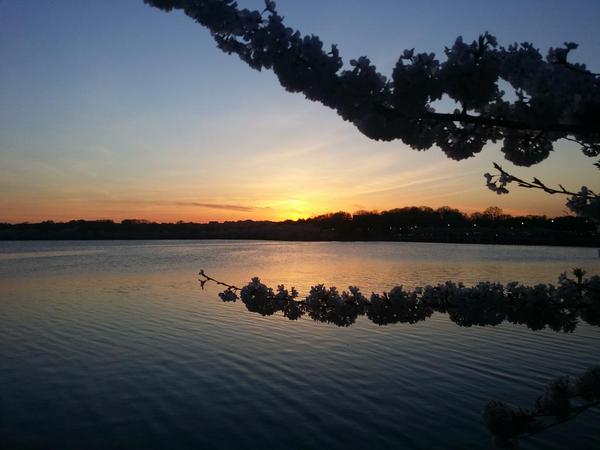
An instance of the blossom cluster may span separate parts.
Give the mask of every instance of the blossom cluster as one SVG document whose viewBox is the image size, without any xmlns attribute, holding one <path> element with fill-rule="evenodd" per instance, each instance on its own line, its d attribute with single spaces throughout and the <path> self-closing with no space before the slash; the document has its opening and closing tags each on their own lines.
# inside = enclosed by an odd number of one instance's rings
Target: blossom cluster
<svg viewBox="0 0 600 450">
<path fill-rule="evenodd" d="M 586 186 L 582 186 L 579 192 L 580 196 L 573 196 L 569 198 L 566 204 L 567 207 L 578 216 L 585 217 L 595 220 L 600 225 L 600 196 L 596 195 L 592 197 L 590 195 L 590 191 Z"/>
<path fill-rule="evenodd" d="M 277 311 L 283 311 L 285 316 L 291 319 L 295 319 L 299 317 L 298 311 L 294 300 L 298 295 L 297 291 L 293 287 L 289 292 L 283 285 L 279 285 L 275 293 L 272 289 L 261 283 L 259 278 L 255 277 L 244 287 L 240 290 L 240 296 L 249 311 L 259 313 L 263 315 L 270 315 Z M 228 288 L 226 292 L 233 289 Z"/>
<path fill-rule="evenodd" d="M 272 0 L 267 0 L 263 12 L 239 8 L 234 0 L 145 0 L 149 5 L 165 10 L 180 9 L 210 31 L 222 51 L 237 55 L 252 68 L 272 70 L 287 91 L 303 93 L 307 98 L 335 109 L 343 119 L 351 122 L 368 137 L 379 140 L 399 139 L 415 149 L 424 150 L 436 145 L 452 159 L 461 160 L 480 152 L 487 142 L 502 142 L 502 150 L 506 158 L 516 164 L 528 166 L 544 160 L 553 149 L 554 142 L 568 136 L 581 144 L 583 152 L 589 156 L 600 156 L 600 130 L 597 119 L 600 108 L 600 79 L 583 65 L 567 62 L 568 54 L 578 45 L 566 42 L 563 47 L 551 48 L 545 58 L 532 44 L 527 42 L 500 47 L 495 37 L 486 32 L 473 42 L 465 42 L 461 36 L 445 52 L 445 60 L 439 59 L 432 53 L 417 53 L 412 49 L 403 51 L 389 79 L 378 72 L 367 57 L 354 58 L 346 69 L 335 44 L 328 50 L 316 35 L 305 36 L 285 25 Z M 438 113 L 433 105 L 445 95 L 461 106 L 451 113 Z M 498 87 L 502 80 L 512 87 L 509 94 Z"/>
<path fill-rule="evenodd" d="M 493 175 L 489 173 L 485 173 L 484 177 L 486 180 L 486 185 L 491 191 L 495 192 L 499 195 L 508 194 L 509 192 L 506 186 L 511 183 L 515 179 L 506 173 L 502 173 L 498 175 Z"/>
</svg>

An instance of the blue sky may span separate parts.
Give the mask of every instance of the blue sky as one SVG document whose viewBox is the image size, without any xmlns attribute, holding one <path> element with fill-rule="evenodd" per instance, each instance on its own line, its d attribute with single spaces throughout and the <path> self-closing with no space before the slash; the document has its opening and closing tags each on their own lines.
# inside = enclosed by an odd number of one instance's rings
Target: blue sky
<svg viewBox="0 0 600 450">
<path fill-rule="evenodd" d="M 96 1 L 0 0 L 0 221 L 62 220 L 76 218 L 145 218 L 153 220 L 208 220 L 300 217 L 334 210 L 383 209 L 406 205 L 451 206 L 477 211 L 494 204 L 515 212 L 562 214 L 565 199 L 537 192 L 516 190 L 503 198 L 485 189 L 483 175 L 495 160 L 512 169 L 495 146 L 489 145 L 480 155 L 463 162 L 449 161 L 437 148 L 417 153 L 398 141 L 390 143 L 371 142 L 329 109 L 282 90 L 272 73 L 253 71 L 236 58 L 219 52 L 207 31 L 179 12 L 167 14 L 143 4 L 142 0 Z M 543 50 L 573 40 L 581 45 L 573 57 L 600 72 L 599 1 L 435 1 L 281 0 L 277 3 L 289 26 L 320 36 L 326 44 L 337 43 L 345 61 L 367 54 L 384 74 L 389 73 L 404 48 L 441 53 L 459 34 L 470 40 L 488 29 L 503 45 L 528 40 Z M 572 145 L 561 144 L 548 160 L 532 168 L 514 168 L 515 173 L 577 188 L 583 184 L 599 188 L 600 178 L 588 159 Z M 263 9 L 261 1 L 238 0 L 242 7 Z"/>
</svg>

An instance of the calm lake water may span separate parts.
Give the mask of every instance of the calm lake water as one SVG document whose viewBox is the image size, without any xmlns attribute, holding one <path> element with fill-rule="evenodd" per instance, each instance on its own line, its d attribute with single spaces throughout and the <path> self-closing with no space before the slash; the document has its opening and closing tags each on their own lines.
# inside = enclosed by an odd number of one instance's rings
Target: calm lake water
<svg viewBox="0 0 600 450">
<path fill-rule="evenodd" d="M 5 449 L 399 449 L 479 449 L 494 447 L 479 414 L 487 401 L 495 399 L 530 407 L 550 377 L 579 373 L 600 361 L 600 329 L 581 322 L 573 333 L 534 331 L 521 325 L 459 327 L 441 312 L 420 323 L 378 326 L 363 316 L 346 329 L 304 318 L 292 322 L 279 315 L 264 317 L 248 311 L 242 303 L 221 303 L 214 285 L 201 290 L 196 276 L 200 269 L 217 278 L 240 286 L 256 275 L 273 288 L 279 283 L 296 286 L 302 297 L 313 284 L 359 285 L 363 292 L 382 291 L 400 283 L 410 287 L 452 280 L 471 284 L 481 280 L 555 283 L 560 272 L 579 266 L 591 273 L 600 273 L 600 259 L 595 249 L 404 243 L 287 243 L 234 241 L 0 242 L 0 448 Z M 600 449 L 600 407 L 569 422 L 521 442 L 521 449 Z"/>
</svg>

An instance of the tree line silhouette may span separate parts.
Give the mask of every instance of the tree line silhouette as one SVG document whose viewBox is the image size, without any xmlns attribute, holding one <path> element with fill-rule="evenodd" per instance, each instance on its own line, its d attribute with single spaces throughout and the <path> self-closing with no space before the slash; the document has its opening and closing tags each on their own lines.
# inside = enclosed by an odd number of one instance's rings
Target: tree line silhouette
<svg viewBox="0 0 600 450">
<path fill-rule="evenodd" d="M 600 246 L 600 234 L 595 224 L 588 218 L 566 216 L 551 218 L 544 216 L 513 216 L 506 214 L 498 207 L 489 207 L 485 211 L 467 214 L 450 207 L 433 208 L 420 206 L 399 208 L 383 211 L 359 211 L 352 214 L 345 212 L 329 213 L 305 219 L 278 221 L 254 221 L 250 220 L 198 223 L 188 222 L 160 223 L 137 219 L 130 219 L 117 222 L 110 220 L 74 220 L 66 222 L 45 221 L 38 223 L 0 224 L 0 240 L 115 239 L 251 239 L 305 241 L 327 241 L 336 240 L 441 242 L 594 246 Z"/>
</svg>

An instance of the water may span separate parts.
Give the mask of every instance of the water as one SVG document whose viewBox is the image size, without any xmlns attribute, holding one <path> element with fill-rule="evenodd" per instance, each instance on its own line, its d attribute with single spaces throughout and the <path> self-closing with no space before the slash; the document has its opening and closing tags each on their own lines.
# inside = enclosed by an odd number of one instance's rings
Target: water
<svg viewBox="0 0 600 450">
<path fill-rule="evenodd" d="M 496 399 L 530 407 L 549 378 L 565 374 L 577 374 L 600 361 L 600 328 L 580 323 L 574 333 L 561 333 L 505 323 L 494 327 L 460 327 L 438 312 L 422 323 L 378 326 L 362 316 L 348 329 L 316 322 L 306 317 L 292 323 L 280 315 L 265 317 L 247 311 L 242 303 L 221 303 L 214 285 L 201 290 L 196 275 L 201 267 L 214 277 L 239 285 L 258 274 L 270 286 L 283 282 L 306 294 L 311 284 L 359 285 L 367 293 L 402 284 L 409 287 L 448 280 L 555 282 L 559 273 L 578 266 L 600 274 L 600 260 L 595 249 L 394 243 L 291 243 L 216 241 L 122 242 L 0 242 L 0 449 L 343 449 L 440 448 L 463 449 L 493 448 L 479 414 L 486 401 Z M 600 411 L 596 408 L 569 422 L 520 442 L 524 449 L 600 448 Z"/>
</svg>

